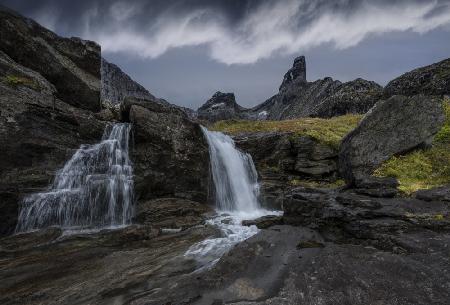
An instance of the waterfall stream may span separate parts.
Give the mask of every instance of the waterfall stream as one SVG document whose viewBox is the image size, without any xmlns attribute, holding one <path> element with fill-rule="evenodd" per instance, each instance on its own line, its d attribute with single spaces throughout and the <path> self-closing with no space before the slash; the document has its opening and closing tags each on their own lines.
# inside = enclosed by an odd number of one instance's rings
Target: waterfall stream
<svg viewBox="0 0 450 305">
<path fill-rule="evenodd" d="M 128 155 L 129 136 L 131 125 L 126 123 L 119 123 L 106 128 L 101 142 L 93 145 L 82 145 L 62 169 L 57 172 L 53 183 L 47 191 L 30 195 L 22 201 L 16 232 L 25 232 L 51 226 L 58 226 L 64 228 L 97 228 L 121 226 L 129 223 L 133 213 L 133 180 L 132 165 Z"/>
<path fill-rule="evenodd" d="M 217 216 L 212 219 L 208 220 L 208 224 L 218 227 L 222 233 L 222 236 L 218 238 L 207 239 L 192 246 L 185 254 L 185 256 L 196 259 L 201 265 L 206 267 L 214 265 L 218 260 L 225 253 L 234 245 L 256 234 L 259 230 L 254 226 L 244 226 L 241 224 L 243 220 L 248 220 L 255 219 L 262 216 L 272 214 L 279 214 L 278 212 L 268 211 L 262 208 L 258 200 L 259 190 L 259 185 L 257 179 L 257 173 L 252 159 L 250 155 L 242 152 L 237 149 L 234 142 L 231 137 L 219 132 L 210 131 L 203 127 L 201 127 L 209 145 L 211 171 L 214 184 L 216 210 Z"/>
</svg>

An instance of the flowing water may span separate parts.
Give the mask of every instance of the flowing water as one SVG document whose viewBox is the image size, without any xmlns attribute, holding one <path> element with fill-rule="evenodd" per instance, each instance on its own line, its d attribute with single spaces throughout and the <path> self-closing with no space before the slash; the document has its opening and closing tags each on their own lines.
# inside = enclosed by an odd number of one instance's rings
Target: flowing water
<svg viewBox="0 0 450 305">
<path fill-rule="evenodd" d="M 132 165 L 128 155 L 128 145 L 131 125 L 126 123 L 119 123 L 106 128 L 101 142 L 93 145 L 82 145 L 62 169 L 57 172 L 53 183 L 47 191 L 33 194 L 25 198 L 22 202 L 16 232 L 24 232 L 51 226 L 57 226 L 68 229 L 85 229 L 111 227 L 127 225 L 130 221 L 133 213 L 133 180 Z"/>
<path fill-rule="evenodd" d="M 210 131 L 203 127 L 201 128 L 209 144 L 210 161 L 212 176 L 214 184 L 215 200 L 217 215 L 218 216 L 208 221 L 209 224 L 218 227 L 222 233 L 222 237 L 209 239 L 203 241 L 194 245 L 186 252 L 185 256 L 194 258 L 205 266 L 211 266 L 225 253 L 234 245 L 252 236 L 258 232 L 257 226 L 242 226 L 242 220 L 250 220 L 266 215 L 279 213 L 262 209 L 258 200 L 259 194 L 259 185 L 257 179 L 257 173 L 254 164 L 250 155 L 242 152 L 237 149 L 234 142 L 231 137 L 219 132 Z"/>
</svg>

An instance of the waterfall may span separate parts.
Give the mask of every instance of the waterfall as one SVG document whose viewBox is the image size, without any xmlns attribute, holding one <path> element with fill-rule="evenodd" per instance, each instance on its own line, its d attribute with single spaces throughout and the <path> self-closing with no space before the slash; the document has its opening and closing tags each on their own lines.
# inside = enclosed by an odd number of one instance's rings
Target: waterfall
<svg viewBox="0 0 450 305">
<path fill-rule="evenodd" d="M 185 254 L 185 257 L 195 259 L 199 264 L 199 269 L 211 267 L 234 245 L 256 234 L 259 230 L 254 226 L 243 226 L 241 221 L 257 218 L 266 215 L 280 215 L 280 213 L 275 211 L 268 211 L 261 208 L 258 200 L 259 190 L 259 185 L 257 179 L 257 173 L 254 164 L 250 155 L 242 152 L 237 149 L 234 142 L 231 137 L 219 132 L 210 131 L 203 127 L 201 127 L 209 145 L 211 171 L 214 185 L 217 216 L 207 221 L 208 224 L 218 227 L 222 233 L 221 237 L 207 239 L 191 246 Z"/>
<path fill-rule="evenodd" d="M 236 149 L 235 144 L 231 137 L 219 132 L 210 131 L 203 127 L 202 130 L 207 139 L 209 146 L 211 169 L 215 190 L 216 206 L 218 210 L 230 212 L 244 212 L 251 213 L 261 208 L 258 201 L 259 189 L 259 185 L 257 181 L 257 173 L 253 162 L 251 156 Z"/>
<path fill-rule="evenodd" d="M 30 195 L 22 201 L 16 232 L 24 232 L 51 226 L 57 226 L 65 228 L 97 228 L 126 225 L 130 222 L 133 212 L 133 180 L 132 165 L 128 155 L 129 134 L 131 127 L 128 123 L 119 123 L 106 128 L 101 142 L 93 145 L 82 145 L 62 169 L 57 172 L 53 183 L 47 191 Z"/>
</svg>

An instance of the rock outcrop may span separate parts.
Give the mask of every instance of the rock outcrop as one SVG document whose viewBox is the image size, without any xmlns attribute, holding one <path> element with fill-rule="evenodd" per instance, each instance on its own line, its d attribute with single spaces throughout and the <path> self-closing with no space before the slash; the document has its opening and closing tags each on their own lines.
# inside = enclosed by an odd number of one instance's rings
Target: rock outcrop
<svg viewBox="0 0 450 305">
<path fill-rule="evenodd" d="M 388 97 L 394 95 L 403 95 L 410 96 L 419 94 L 430 95 L 436 95 L 441 96 L 450 94 L 450 58 L 434 64 L 416 69 L 406 73 L 388 83 L 384 90 L 384 95 Z"/>
<path fill-rule="evenodd" d="M 112 105 L 117 105 L 123 102 L 126 97 L 134 97 L 151 101 L 168 103 L 155 97 L 142 86 L 134 81 L 117 66 L 109 62 L 102 58 L 101 61 L 101 97 L 102 103 L 106 103 Z"/>
<path fill-rule="evenodd" d="M 338 153 L 336 149 L 328 145 L 324 144 L 309 136 L 297 136 L 293 133 L 273 132 L 261 132 L 238 135 L 233 137 L 238 147 L 251 155 L 260 177 L 262 198 L 263 204 L 270 208 L 281 208 L 284 198 L 284 193 L 294 184 L 299 180 L 311 180 L 329 182 L 334 182 L 338 178 L 337 167 Z"/>
<path fill-rule="evenodd" d="M 0 177 L 0 235 L 11 233 L 14 228 L 18 213 L 18 203 L 25 194 L 45 189 L 50 183 L 57 169 L 61 167 L 79 145 L 83 143 L 87 144 L 96 142 L 101 138 L 106 122 L 98 120 L 92 112 L 71 106 L 58 98 L 56 87 L 38 73 L 17 63 L 7 55 L 0 51 L 0 104 L 1 108 L 0 119 Z"/>
<path fill-rule="evenodd" d="M 315 106 L 310 116 L 315 117 L 329 118 L 335 116 L 350 114 L 363 114 L 370 110 L 377 101 L 382 97 L 383 87 L 372 81 L 369 81 L 359 78 L 358 79 L 344 83 L 335 88 L 334 92 L 329 96 L 324 99 Z"/>
<path fill-rule="evenodd" d="M 288 87 L 295 81 L 299 83 L 305 83 L 307 82 L 306 77 L 306 63 L 304 55 L 299 57 L 295 58 L 293 65 L 284 76 L 282 83 L 280 86 L 279 91 L 282 91 Z"/>
<path fill-rule="evenodd" d="M 175 197 L 189 199 L 203 203 L 207 203 L 207 198 L 209 175 L 209 159 L 208 146 L 199 125 L 192 122 L 182 110 L 175 106 L 156 103 L 146 100 L 131 98 L 126 98 L 121 107 L 122 120 L 131 122 L 133 126 L 133 139 L 131 157 L 134 165 L 135 183 L 135 191 L 138 200 L 146 200 L 161 197 Z"/>
<path fill-rule="evenodd" d="M 200 120 L 204 120 L 210 122 L 214 122 L 222 120 L 235 119 L 242 117 L 241 113 L 244 109 L 236 103 L 234 93 L 223 93 L 218 91 L 204 104 L 197 110 L 197 118 Z"/>
<path fill-rule="evenodd" d="M 7 9 L 0 7 L 0 49 L 14 61 L 30 69 L 39 73 L 56 87 L 55 96 L 64 102 L 78 108 L 94 111 L 99 111 L 101 107 L 100 100 L 100 71 L 101 63 L 100 46 L 94 42 L 84 40 L 77 38 L 62 38 L 33 21 Z"/>
<path fill-rule="evenodd" d="M 342 175 L 348 183 L 353 184 L 360 178 L 370 174 L 384 161 L 395 155 L 407 152 L 419 146 L 431 142 L 432 136 L 438 132 L 445 119 L 441 99 L 433 98 L 419 95 L 414 97 L 395 96 L 383 101 L 378 102 L 364 118 L 355 129 L 345 136 L 341 143 L 339 155 L 339 168 Z"/>
</svg>

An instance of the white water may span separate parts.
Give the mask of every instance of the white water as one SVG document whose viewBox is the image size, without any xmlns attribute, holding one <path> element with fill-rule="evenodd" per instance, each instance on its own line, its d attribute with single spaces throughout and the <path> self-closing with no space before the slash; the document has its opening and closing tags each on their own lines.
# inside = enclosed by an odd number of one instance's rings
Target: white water
<svg viewBox="0 0 450 305">
<path fill-rule="evenodd" d="M 242 152 L 237 149 L 234 142 L 231 137 L 219 132 L 210 131 L 203 127 L 201 128 L 209 144 L 210 159 L 211 169 L 214 185 L 216 208 L 218 216 L 208 221 L 208 224 L 218 227 L 222 233 L 222 237 L 217 238 L 207 239 L 194 245 L 186 252 L 185 256 L 194 258 L 205 266 L 212 266 L 225 253 L 234 245 L 256 234 L 259 230 L 254 226 L 242 226 L 241 221 L 255 219 L 265 215 L 274 214 L 280 214 L 277 212 L 272 212 L 262 209 L 258 200 L 259 192 L 259 185 L 257 179 L 257 173 L 254 164 L 250 155 Z"/>
<path fill-rule="evenodd" d="M 93 145 L 82 145 L 65 165 L 56 175 L 53 183 L 48 191 L 33 194 L 25 198 L 22 202 L 16 232 L 25 232 L 51 226 L 58 226 L 64 228 L 86 229 L 121 226 L 126 225 L 130 222 L 133 212 L 133 180 L 132 165 L 128 155 L 128 148 L 130 125 L 125 123 L 120 123 L 106 129 L 101 142 Z"/>
</svg>

